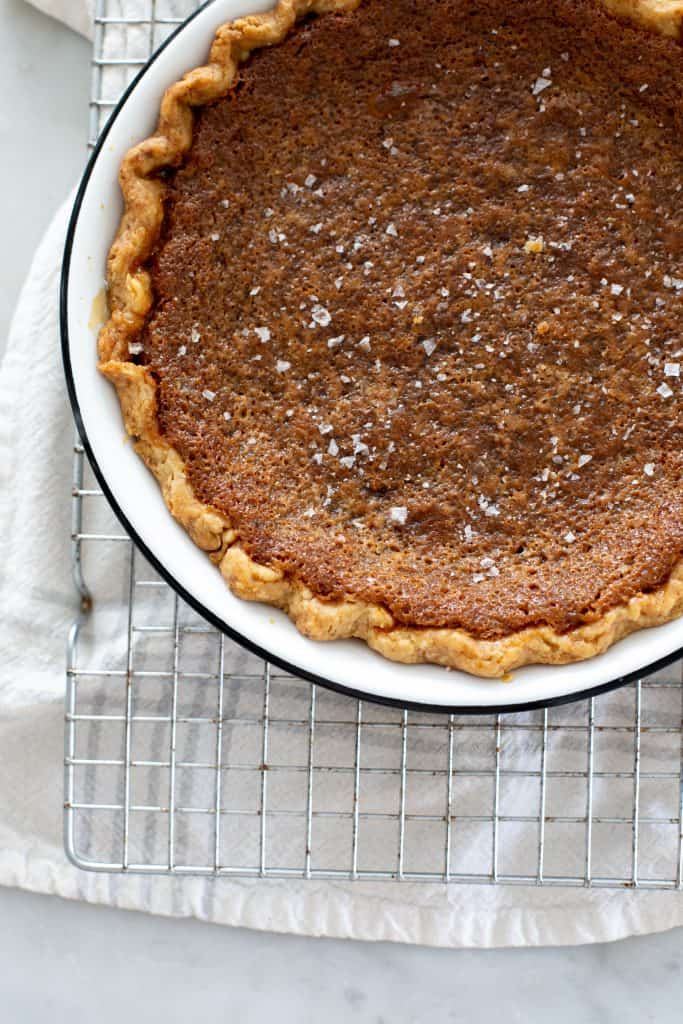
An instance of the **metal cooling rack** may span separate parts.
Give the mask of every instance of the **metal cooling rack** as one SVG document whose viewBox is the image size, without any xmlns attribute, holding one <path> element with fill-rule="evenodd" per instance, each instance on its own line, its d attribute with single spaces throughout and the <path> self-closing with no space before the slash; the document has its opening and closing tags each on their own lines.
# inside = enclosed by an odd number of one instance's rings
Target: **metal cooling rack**
<svg viewBox="0 0 683 1024">
<path fill-rule="evenodd" d="M 683 889 L 683 666 L 679 663 L 601 698 L 550 710 L 495 716 L 448 716 L 393 710 L 343 697 L 284 674 L 237 647 L 194 614 L 155 573 L 117 525 L 77 443 L 74 452 L 72 543 L 74 580 L 81 597 L 81 612 L 69 635 L 65 735 L 65 843 L 68 856 L 81 868 L 103 871 L 216 875 Z M 198 5 L 191 0 L 97 0 L 90 131 L 91 146 L 127 81 L 169 31 Z"/>
</svg>

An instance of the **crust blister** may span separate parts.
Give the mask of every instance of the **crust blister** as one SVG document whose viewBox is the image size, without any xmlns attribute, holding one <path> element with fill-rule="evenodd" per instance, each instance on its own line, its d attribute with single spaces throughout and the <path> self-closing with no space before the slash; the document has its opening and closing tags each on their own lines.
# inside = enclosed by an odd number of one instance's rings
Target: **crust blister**
<svg viewBox="0 0 683 1024">
<path fill-rule="evenodd" d="M 117 389 L 127 432 L 135 439 L 135 448 L 159 483 L 168 508 L 198 546 L 209 554 L 233 592 L 240 598 L 271 604 L 285 611 L 303 634 L 317 641 L 357 637 L 390 660 L 409 664 L 429 662 L 460 669 L 485 677 L 502 677 L 512 670 L 531 663 L 559 664 L 588 659 L 635 630 L 669 621 L 683 613 L 683 562 L 678 563 L 666 584 L 652 593 L 639 595 L 592 622 L 562 635 L 548 626 L 533 627 L 492 641 L 481 640 L 461 629 L 399 627 L 385 608 L 350 599 L 337 602 L 324 601 L 298 580 L 251 560 L 226 515 L 196 499 L 181 455 L 161 435 L 157 414 L 156 381 L 146 369 L 130 361 L 129 346 L 140 335 L 153 302 L 151 280 L 145 266 L 162 229 L 165 184 L 156 176 L 161 169 L 179 166 L 192 143 L 193 109 L 226 95 L 235 81 L 238 68 L 253 50 L 282 42 L 297 20 L 308 14 L 354 10 L 362 0 L 280 0 L 273 11 L 241 19 L 218 28 L 207 64 L 188 73 L 165 92 L 156 133 L 129 151 L 122 163 L 119 177 L 125 211 L 108 259 L 108 284 L 111 315 L 98 337 L 99 368 Z M 613 13 L 636 20 L 667 35 L 680 38 L 683 31 L 683 0 L 602 0 Z"/>
</svg>

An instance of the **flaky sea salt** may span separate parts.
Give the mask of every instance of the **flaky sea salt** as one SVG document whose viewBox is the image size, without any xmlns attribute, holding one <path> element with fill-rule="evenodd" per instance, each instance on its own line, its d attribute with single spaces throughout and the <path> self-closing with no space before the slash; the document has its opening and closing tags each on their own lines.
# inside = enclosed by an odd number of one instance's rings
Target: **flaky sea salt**
<svg viewBox="0 0 683 1024">
<path fill-rule="evenodd" d="M 278 360 L 276 364 L 276 371 L 279 373 L 286 373 L 291 367 L 291 362 L 283 360 Z"/>
<path fill-rule="evenodd" d="M 262 343 L 267 343 L 271 338 L 271 332 L 269 328 L 264 326 L 265 327 L 258 327 L 254 329 L 254 332 L 259 338 Z"/>
<path fill-rule="evenodd" d="M 654 476 L 655 471 L 655 467 L 653 463 L 646 463 L 643 470 L 645 475 L 649 477 Z"/>
<path fill-rule="evenodd" d="M 550 79 L 545 77 L 539 76 L 531 87 L 531 91 L 534 96 L 537 96 L 550 86 L 552 83 Z"/>
<path fill-rule="evenodd" d="M 667 383 L 663 382 L 656 389 L 657 393 L 663 398 L 668 398 L 672 396 L 673 392 L 670 386 Z"/>
<path fill-rule="evenodd" d="M 405 506 L 397 506 L 390 509 L 390 516 L 391 520 L 400 524 L 403 525 L 407 522 L 408 511 Z"/>
<path fill-rule="evenodd" d="M 311 311 L 311 315 L 313 323 L 323 327 L 329 325 L 332 319 L 328 310 L 320 304 L 315 304 Z"/>
</svg>

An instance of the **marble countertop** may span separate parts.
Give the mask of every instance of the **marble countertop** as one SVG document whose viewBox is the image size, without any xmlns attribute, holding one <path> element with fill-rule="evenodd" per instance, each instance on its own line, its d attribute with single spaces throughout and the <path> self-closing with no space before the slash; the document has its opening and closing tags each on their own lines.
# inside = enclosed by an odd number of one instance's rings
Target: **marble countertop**
<svg viewBox="0 0 683 1024">
<path fill-rule="evenodd" d="M 111 1024 L 130 1012 L 152 1024 L 203 1019 L 260 1022 L 276 1017 L 283 1023 L 359 1021 L 363 1024 L 407 1024 L 411 1022 L 495 1022 L 503 1009 L 508 1022 L 552 1020 L 554 1024 L 663 1024 L 680 1020 L 680 1001 L 683 990 L 683 930 L 608 945 L 562 949 L 487 951 L 451 951 L 297 938 L 218 928 L 193 921 L 174 921 L 77 904 L 0 888 L 0 954 L 4 1018 L 16 1024 L 46 1020 Z M 0 259 L 0 352 L 4 346 L 11 312 L 34 249 L 54 209 L 75 182 L 83 165 L 89 79 L 89 44 L 16 0 L 0 0 L 0 137 L 2 144 L 0 179 L 4 236 L 12 241 Z M 39 138 L 41 159 L 34 159 Z"/>
</svg>

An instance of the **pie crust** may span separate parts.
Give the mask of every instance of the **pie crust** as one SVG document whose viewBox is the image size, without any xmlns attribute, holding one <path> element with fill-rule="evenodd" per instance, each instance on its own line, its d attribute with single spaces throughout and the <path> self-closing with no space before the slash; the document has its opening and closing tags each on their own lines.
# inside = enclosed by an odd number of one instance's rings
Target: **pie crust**
<svg viewBox="0 0 683 1024">
<path fill-rule="evenodd" d="M 297 20 L 308 14 L 355 10 L 363 0 L 280 0 L 273 11 L 241 19 L 218 29 L 206 66 L 195 69 L 165 92 L 156 133 L 126 154 L 119 175 L 126 208 L 108 261 L 108 296 L 110 317 L 99 336 L 99 369 L 116 388 L 128 434 L 134 439 L 136 450 L 157 479 L 170 512 L 200 548 L 209 554 L 234 593 L 241 598 L 270 604 L 285 610 L 303 634 L 317 640 L 358 637 L 385 657 L 403 663 L 433 662 L 485 677 L 500 677 L 528 663 L 560 664 L 590 658 L 633 631 L 669 621 L 683 613 L 683 560 L 677 563 L 666 584 L 652 592 L 639 594 L 593 621 L 563 634 L 548 626 L 537 626 L 485 641 L 457 628 L 416 628 L 396 624 L 386 608 L 352 599 L 336 601 L 323 600 L 297 579 L 251 559 L 227 517 L 197 499 L 188 480 L 183 458 L 162 436 L 157 419 L 156 380 L 145 367 L 129 360 L 129 346 L 142 330 L 153 303 L 150 273 L 143 268 L 161 232 L 165 184 L 157 175 L 162 168 L 178 166 L 193 141 L 193 110 L 227 94 L 234 82 L 239 66 L 254 50 L 281 42 Z M 683 0 L 601 0 L 610 11 L 677 39 L 683 35 Z"/>
</svg>

